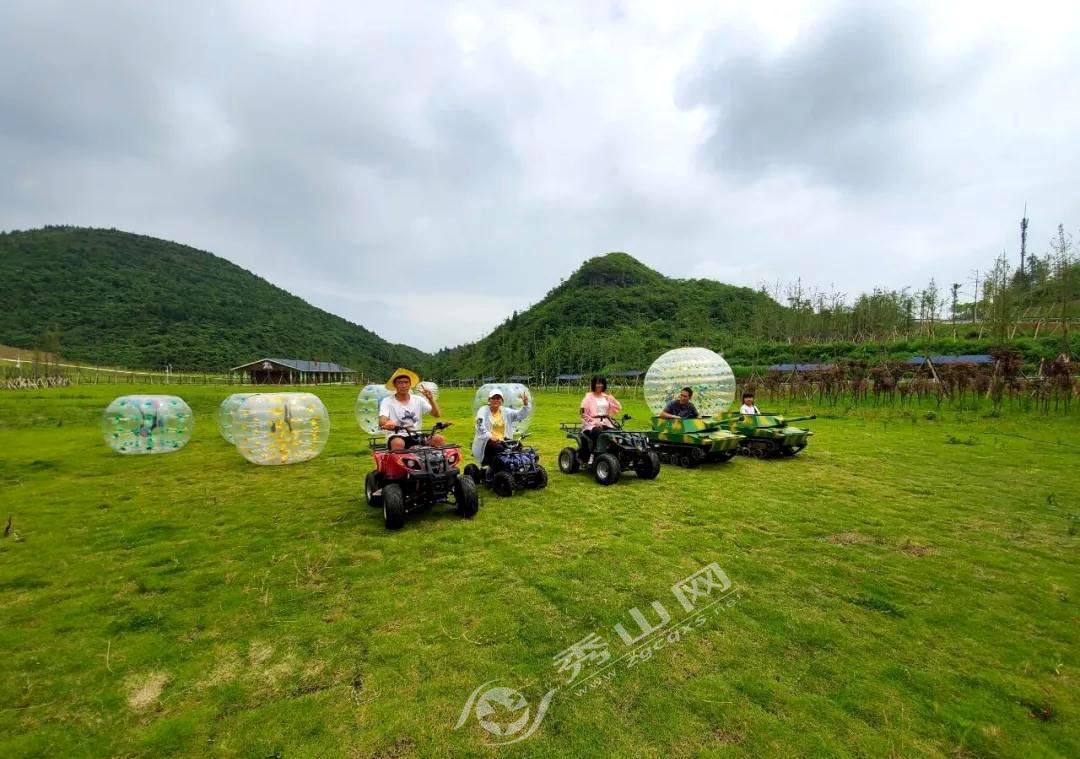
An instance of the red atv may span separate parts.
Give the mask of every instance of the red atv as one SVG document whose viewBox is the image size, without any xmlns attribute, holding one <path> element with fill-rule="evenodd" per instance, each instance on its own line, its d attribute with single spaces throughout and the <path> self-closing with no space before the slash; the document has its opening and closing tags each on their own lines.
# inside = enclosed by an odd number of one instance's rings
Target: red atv
<svg viewBox="0 0 1080 759">
<path fill-rule="evenodd" d="M 405 437 L 410 447 L 396 451 L 389 450 L 387 442 L 379 437 L 369 438 L 376 469 L 367 474 L 365 481 L 365 499 L 371 507 L 382 507 L 386 529 L 398 529 L 403 526 L 407 514 L 427 508 L 437 503 L 450 503 L 455 506 L 458 514 L 467 518 L 474 516 L 479 509 L 479 499 L 475 482 L 469 477 L 461 475 L 457 467 L 462 459 L 460 447 L 454 444 L 432 446 L 428 442 L 431 435 L 452 425 L 440 421 L 428 432 L 418 432 L 399 427 L 393 431 Z"/>
</svg>

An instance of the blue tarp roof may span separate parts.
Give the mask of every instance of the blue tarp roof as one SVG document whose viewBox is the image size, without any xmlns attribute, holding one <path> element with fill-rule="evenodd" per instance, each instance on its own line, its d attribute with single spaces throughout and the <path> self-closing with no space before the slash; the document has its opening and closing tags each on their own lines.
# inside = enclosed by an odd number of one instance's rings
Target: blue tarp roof
<svg viewBox="0 0 1080 759">
<path fill-rule="evenodd" d="M 522 382 L 527 381 L 531 379 L 531 375 L 524 375 L 517 374 L 509 376 L 509 381 L 514 382 Z"/>
<path fill-rule="evenodd" d="M 637 377 L 643 375 L 645 372 L 641 370 L 630 370 L 628 371 L 616 372 L 611 376 L 622 377 Z"/>
<path fill-rule="evenodd" d="M 486 376 L 482 378 L 482 381 L 486 383 L 493 382 L 498 378 L 494 376 Z"/>
<path fill-rule="evenodd" d="M 583 378 L 584 374 L 561 374 L 556 377 L 557 380 L 577 380 Z"/>
<path fill-rule="evenodd" d="M 768 371 L 778 371 L 782 372 L 801 371 L 830 370 L 834 368 L 836 364 L 812 363 L 788 363 L 769 366 Z"/>
<path fill-rule="evenodd" d="M 985 365 L 993 363 L 992 356 L 984 354 L 967 354 L 965 355 L 942 355 L 929 357 L 932 362 L 939 365 L 958 364 L 968 364 Z M 921 356 L 913 356 L 905 362 L 909 365 L 920 366 L 927 361 L 927 357 Z"/>
</svg>

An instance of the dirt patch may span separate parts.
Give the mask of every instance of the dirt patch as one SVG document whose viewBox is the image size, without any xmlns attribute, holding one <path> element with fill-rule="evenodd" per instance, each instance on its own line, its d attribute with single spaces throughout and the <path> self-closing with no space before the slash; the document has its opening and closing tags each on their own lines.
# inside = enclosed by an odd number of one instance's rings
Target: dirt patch
<svg viewBox="0 0 1080 759">
<path fill-rule="evenodd" d="M 401 757 L 416 756 L 416 745 L 414 740 L 409 737 L 400 737 L 394 741 L 393 745 L 369 755 L 373 759 L 400 759 Z"/>
<path fill-rule="evenodd" d="M 827 542 L 840 545 L 865 544 L 872 544 L 877 542 L 876 538 L 857 532 L 847 532 L 828 536 L 825 539 Z"/>
<path fill-rule="evenodd" d="M 714 743 L 725 745 L 735 745 L 743 742 L 743 736 L 733 731 L 722 729 L 717 729 L 712 732 L 712 739 Z"/>
<path fill-rule="evenodd" d="M 240 673 L 242 666 L 240 659 L 236 652 L 231 649 L 226 649 L 217 653 L 213 670 L 202 684 L 210 687 L 223 685 L 236 680 Z"/>
<path fill-rule="evenodd" d="M 254 666 L 259 666 L 265 663 L 273 654 L 274 648 L 267 643 L 261 642 L 253 642 L 250 647 L 249 652 L 249 659 Z"/>
<path fill-rule="evenodd" d="M 127 683 L 128 691 L 128 706 L 134 710 L 142 711 L 157 703 L 165 686 L 170 679 L 168 674 L 163 672 L 151 672 L 145 674 L 134 676 L 128 679 Z"/>
<path fill-rule="evenodd" d="M 897 550 L 903 553 L 914 556 L 920 557 L 935 553 L 935 549 L 931 547 L 918 544 L 907 541 L 897 546 Z"/>
</svg>

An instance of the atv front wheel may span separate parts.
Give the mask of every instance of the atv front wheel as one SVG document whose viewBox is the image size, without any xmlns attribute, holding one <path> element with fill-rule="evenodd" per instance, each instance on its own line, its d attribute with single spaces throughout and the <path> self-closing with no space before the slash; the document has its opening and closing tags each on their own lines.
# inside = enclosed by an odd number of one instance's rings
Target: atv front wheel
<svg viewBox="0 0 1080 759">
<path fill-rule="evenodd" d="M 653 451 L 648 451 L 639 461 L 635 469 L 638 478 L 645 480 L 653 480 L 659 475 L 661 467 L 661 462 L 657 453 Z"/>
<path fill-rule="evenodd" d="M 594 475 L 597 482 L 602 485 L 607 486 L 617 483 L 621 475 L 621 468 L 617 457 L 608 453 L 599 455 L 596 460 L 594 470 Z"/>
<path fill-rule="evenodd" d="M 471 477 L 460 476 L 457 481 L 454 488 L 456 505 L 456 510 L 459 515 L 466 518 L 471 518 L 477 513 L 479 506 L 479 497 L 476 483 Z"/>
<path fill-rule="evenodd" d="M 548 484 L 548 475 L 546 470 L 542 465 L 537 465 L 536 470 L 536 480 L 533 489 L 544 489 Z"/>
<path fill-rule="evenodd" d="M 404 495 L 400 485 L 391 483 L 384 487 L 382 496 L 384 517 L 384 522 L 387 529 L 394 530 L 401 528 L 405 520 L 405 508 Z"/>
<path fill-rule="evenodd" d="M 475 464 L 467 464 L 464 469 L 464 475 L 472 479 L 474 483 L 479 484 L 481 479 L 481 469 Z"/>
<path fill-rule="evenodd" d="M 560 470 L 565 474 L 576 474 L 580 469 L 580 463 L 577 454 L 577 450 L 571 447 L 566 447 L 560 451 L 558 458 L 558 463 Z"/>
<path fill-rule="evenodd" d="M 493 476 L 492 483 L 492 488 L 496 495 L 503 497 L 509 497 L 513 495 L 514 487 L 514 478 L 509 472 L 503 471 L 499 471 Z"/>
<path fill-rule="evenodd" d="M 383 496 L 375 494 L 379 487 L 379 481 L 378 472 L 372 471 L 365 476 L 365 499 L 368 505 L 372 507 L 378 507 L 382 506 L 382 502 Z"/>
</svg>

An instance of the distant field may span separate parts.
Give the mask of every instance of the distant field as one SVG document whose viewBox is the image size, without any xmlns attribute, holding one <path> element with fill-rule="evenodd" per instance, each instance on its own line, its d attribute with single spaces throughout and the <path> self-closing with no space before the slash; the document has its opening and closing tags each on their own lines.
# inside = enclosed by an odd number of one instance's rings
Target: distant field
<svg viewBox="0 0 1080 759">
<path fill-rule="evenodd" d="M 331 441 L 318 459 L 291 468 L 250 466 L 217 435 L 212 413 L 229 388 L 177 386 L 198 417 L 193 442 L 176 454 L 127 458 L 112 453 L 100 439 L 98 415 L 112 397 L 137 389 L 126 385 L 0 393 L 0 522 L 12 517 L 10 535 L 0 539 L 0 757 L 42 757 L 783 756 L 1080 757 L 1080 569 L 1080 427 L 1073 417 L 892 409 L 823 410 L 809 448 L 793 460 L 743 460 L 691 470 L 666 467 L 654 483 L 627 476 L 611 489 L 557 472 L 558 421 L 575 417 L 577 395 L 541 394 L 532 431 L 552 475 L 549 489 L 500 500 L 489 494 L 471 522 L 439 509 L 390 534 L 362 500 L 363 477 L 372 464 L 352 410 L 357 387 L 319 388 L 332 416 Z M 712 561 L 727 573 L 737 595 L 703 623 L 673 634 L 650 656 L 585 693 L 564 686 L 553 657 L 595 631 L 609 643 L 612 660 L 629 651 L 613 627 L 632 629 L 631 607 L 656 620 L 652 602 L 661 599 L 675 631 L 684 613 L 670 588 Z M 505 748 L 471 716 L 455 731 L 466 698 L 481 685 L 515 687 L 528 700 L 532 719 L 545 692 L 557 689 L 535 735 Z M 443 391 L 453 439 L 469 442 L 471 391 Z M 522 713 L 498 707 L 490 719 L 504 726 Z M 639 399 L 627 409 L 644 423 L 646 411 Z"/>
</svg>

